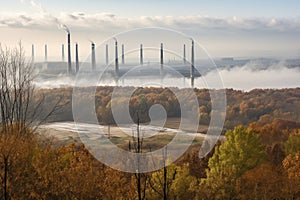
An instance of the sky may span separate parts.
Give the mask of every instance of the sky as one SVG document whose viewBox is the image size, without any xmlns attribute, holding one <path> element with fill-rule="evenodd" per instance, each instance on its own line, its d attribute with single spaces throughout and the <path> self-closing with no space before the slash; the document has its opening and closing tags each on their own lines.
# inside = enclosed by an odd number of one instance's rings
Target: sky
<svg viewBox="0 0 300 200">
<path fill-rule="evenodd" d="M 1 0 L 0 15 L 0 41 L 2 45 L 13 46 L 22 41 L 25 51 L 30 52 L 31 44 L 36 45 L 36 56 L 43 57 L 43 46 L 46 42 L 49 47 L 49 57 L 55 60 L 60 56 L 60 45 L 66 42 L 64 32 L 58 28 L 59 24 L 66 24 L 72 32 L 72 41 L 81 44 L 81 57 L 87 57 L 89 50 L 89 39 L 100 43 L 112 35 L 135 28 L 146 27 L 163 27 L 182 32 L 194 38 L 206 48 L 212 57 L 286 57 L 291 58 L 300 57 L 300 2 L 296 0 L 218 0 L 187 0 L 183 1 L 171 0 L 92 0 L 85 1 L 73 0 L 53 0 L 49 1 L 43 0 Z"/>
</svg>

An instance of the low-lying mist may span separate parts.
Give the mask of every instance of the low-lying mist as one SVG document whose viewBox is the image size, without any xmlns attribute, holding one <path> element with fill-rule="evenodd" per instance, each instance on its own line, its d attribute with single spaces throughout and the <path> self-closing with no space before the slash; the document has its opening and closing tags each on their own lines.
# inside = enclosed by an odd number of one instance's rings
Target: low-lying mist
<svg viewBox="0 0 300 200">
<path fill-rule="evenodd" d="M 214 71 L 211 71 L 200 77 L 195 78 L 195 87 L 202 88 L 211 88 L 205 84 L 205 79 L 212 79 L 217 76 L 217 72 L 222 80 L 225 88 L 230 88 L 248 91 L 257 88 L 265 89 L 266 88 L 291 88 L 300 87 L 300 83 L 299 79 L 300 75 L 300 67 L 298 66 L 291 67 L 282 62 L 270 64 L 256 63 L 251 61 L 241 66 L 224 66 L 218 68 L 218 72 Z M 99 79 L 99 77 L 91 75 L 77 77 L 68 75 L 64 73 L 45 77 L 42 72 L 36 77 L 35 82 L 37 88 L 47 88 L 45 89 L 55 88 L 81 86 L 101 86 L 105 85 L 109 86 L 113 86 L 117 85 L 122 86 L 152 86 L 177 87 L 181 88 L 186 87 L 190 87 L 191 78 L 183 77 L 177 77 L 169 75 L 165 76 L 163 79 L 159 76 L 154 76 L 148 75 L 127 77 L 123 80 L 122 76 L 117 82 L 112 76 L 107 76 L 103 78 Z M 147 85 L 145 85 L 145 80 L 147 80 Z"/>
</svg>

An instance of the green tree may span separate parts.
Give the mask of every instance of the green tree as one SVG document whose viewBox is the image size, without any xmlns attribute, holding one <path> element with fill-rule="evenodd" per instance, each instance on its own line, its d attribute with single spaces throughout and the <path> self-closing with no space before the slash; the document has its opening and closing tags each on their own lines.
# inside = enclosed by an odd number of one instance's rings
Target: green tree
<svg viewBox="0 0 300 200">
<path fill-rule="evenodd" d="M 153 173 L 152 174 L 151 178 L 149 181 L 149 185 L 147 193 L 147 198 L 150 199 L 165 199 L 173 199 L 177 200 L 186 199 L 193 199 L 194 194 L 192 189 L 190 189 L 190 185 L 196 182 L 196 178 L 190 175 L 189 169 L 189 165 L 187 164 L 182 165 L 184 166 L 177 166 L 174 164 L 170 164 L 172 165 L 167 166 L 167 171 L 166 178 L 164 178 L 164 169 L 162 169 Z M 166 198 L 164 195 L 164 183 L 166 180 Z"/>
<path fill-rule="evenodd" d="M 201 185 L 208 190 L 210 198 L 219 199 L 235 199 L 238 194 L 240 182 L 240 178 L 244 172 L 257 166 L 264 160 L 265 156 L 264 148 L 259 139 L 258 135 L 249 129 L 245 129 L 243 126 L 239 126 L 234 129 L 226 132 L 226 138 L 225 142 L 215 149 L 215 153 L 209 161 L 209 170 L 207 170 L 207 178 L 202 180 Z"/>
<path fill-rule="evenodd" d="M 296 134 L 294 135 L 290 135 L 288 139 L 285 144 L 285 151 L 286 155 L 294 155 L 299 152 L 300 152 L 300 134 Z"/>
<path fill-rule="evenodd" d="M 190 175 L 189 166 L 189 164 L 185 164 L 182 166 L 178 166 L 177 169 L 177 173 L 174 181 L 173 182 L 171 189 L 172 194 L 174 195 L 174 199 L 179 199 L 177 200 L 186 199 L 193 199 L 194 196 L 193 191 L 194 191 L 191 187 L 197 180 L 196 178 Z"/>
</svg>

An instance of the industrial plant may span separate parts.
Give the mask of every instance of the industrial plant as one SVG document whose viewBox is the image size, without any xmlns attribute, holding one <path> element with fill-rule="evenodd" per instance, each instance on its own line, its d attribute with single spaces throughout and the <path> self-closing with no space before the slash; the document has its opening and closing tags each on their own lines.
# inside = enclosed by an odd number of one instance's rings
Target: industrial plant
<svg viewBox="0 0 300 200">
<path fill-rule="evenodd" d="M 96 45 L 94 41 L 90 40 L 90 61 L 86 60 L 80 62 L 79 50 L 80 46 L 76 41 L 74 49 L 75 62 L 72 62 L 71 35 L 69 28 L 64 24 L 63 27 L 67 34 L 66 37 L 66 44 L 61 44 L 61 61 L 48 60 L 48 45 L 45 43 L 44 56 L 44 62 L 36 62 L 35 57 L 35 47 L 32 43 L 32 63 L 34 63 L 35 67 L 40 69 L 39 71 L 41 76 L 48 77 L 46 76 L 52 77 L 58 74 L 64 74 L 68 76 L 76 76 L 79 72 L 83 72 L 88 76 L 92 76 L 96 74 L 92 72 L 98 72 L 106 68 L 116 80 L 117 79 L 129 71 L 133 67 L 138 65 L 142 67 L 136 75 L 136 76 L 153 74 L 153 70 L 149 66 L 154 63 L 149 61 L 145 62 L 145 51 L 147 51 L 147 47 L 145 48 L 142 42 L 139 47 L 139 62 L 126 61 L 125 43 L 121 45 L 121 53 L 119 53 L 119 46 L 117 37 L 112 38 L 114 42 L 114 46 L 109 46 L 113 44 L 105 44 L 104 49 L 96 48 Z M 186 44 L 183 45 L 182 60 L 169 60 L 167 63 L 164 57 L 165 53 L 164 44 L 160 42 L 160 48 L 156 48 L 159 53 L 157 61 L 157 67 L 158 65 L 162 79 L 164 75 L 165 65 L 172 66 L 176 72 L 178 72 L 183 76 L 191 80 L 191 86 L 194 87 L 194 79 L 201 76 L 199 72 L 195 68 L 195 59 L 194 40 L 191 38 L 191 43 L 190 60 L 186 58 Z M 110 55 L 110 49 L 114 51 L 114 55 Z M 65 55 L 65 46 L 67 46 L 67 55 Z M 103 55 L 103 57 L 99 58 L 99 54 Z M 65 57 L 67 57 L 67 61 L 65 61 Z M 121 62 L 118 60 L 121 59 Z"/>
</svg>

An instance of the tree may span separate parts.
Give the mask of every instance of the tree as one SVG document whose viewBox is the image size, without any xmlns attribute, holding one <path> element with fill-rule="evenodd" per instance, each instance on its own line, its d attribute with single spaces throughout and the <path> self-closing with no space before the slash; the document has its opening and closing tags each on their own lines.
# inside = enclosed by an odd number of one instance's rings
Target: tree
<svg viewBox="0 0 300 200">
<path fill-rule="evenodd" d="M 134 136 L 134 132 L 133 130 L 132 140 L 133 138 L 132 144 L 129 140 L 129 151 L 134 151 L 132 152 L 136 153 L 136 160 L 133 161 L 133 163 L 137 165 L 137 169 L 135 174 L 134 172 L 134 176 L 136 180 L 136 187 L 138 196 L 138 200 L 141 200 L 146 198 L 146 190 L 147 176 L 146 174 L 141 172 L 140 170 L 141 164 L 143 161 L 141 158 L 141 156 L 143 148 L 143 138 L 141 134 L 139 112 L 137 112 L 137 122 L 136 137 Z"/>
<path fill-rule="evenodd" d="M 147 190 L 147 195 L 149 199 L 173 199 L 174 197 L 172 193 L 171 192 L 171 188 L 172 184 L 175 179 L 177 171 L 177 167 L 173 164 L 170 165 L 152 173 L 151 177 L 149 181 L 149 186 Z"/>
<path fill-rule="evenodd" d="M 294 134 L 290 135 L 284 146 L 285 146 L 285 151 L 286 155 L 295 155 L 295 154 L 300 152 L 300 134 Z"/>
<path fill-rule="evenodd" d="M 174 199 L 178 200 L 185 199 L 193 199 L 194 195 L 194 190 L 192 190 L 191 186 L 195 183 L 197 182 L 196 178 L 190 175 L 189 164 L 185 164 L 182 166 L 178 166 L 176 175 L 171 187 L 171 191 L 174 196 Z"/>
<path fill-rule="evenodd" d="M 174 164 L 170 164 L 172 165 L 166 166 L 167 170 L 165 169 L 161 169 L 151 174 L 151 178 L 149 182 L 150 187 L 148 187 L 147 194 L 149 199 L 173 199 L 177 200 L 186 199 L 193 199 L 194 191 L 190 189 L 190 185 L 196 182 L 196 178 L 190 175 L 189 169 L 189 165 L 185 164 L 182 166 L 177 166 Z"/>
<path fill-rule="evenodd" d="M 286 173 L 288 179 L 289 197 L 287 198 L 292 199 L 296 199 L 300 198 L 300 156 L 300 152 L 297 153 L 293 155 L 288 155 L 283 161 L 283 167 Z"/>
<path fill-rule="evenodd" d="M 1 182 L 2 180 L 2 190 L 4 199 L 10 198 L 8 193 L 9 171 L 17 157 L 23 153 L 23 150 L 19 148 L 22 143 L 30 142 L 34 137 L 34 132 L 39 125 L 46 120 L 49 116 L 55 112 L 58 107 L 59 100 L 49 112 L 44 112 L 42 116 L 41 114 L 43 110 L 42 106 L 44 99 L 43 95 L 35 95 L 35 88 L 33 83 L 34 75 L 34 68 L 31 62 L 26 61 L 24 51 L 20 42 L 19 46 L 11 50 L 5 49 L 0 45 L 0 124 L 0 157 L 2 165 Z"/>
<path fill-rule="evenodd" d="M 30 111 L 31 102 L 34 88 L 32 84 L 33 76 L 32 78 L 33 68 L 31 64 L 26 62 L 23 50 L 20 44 L 19 47 L 12 50 L 4 49 L 0 45 L 0 105 L 1 111 L 0 115 L 1 123 L 1 132 L 0 137 L 3 142 L 0 149 L 1 157 L 3 165 L 3 176 L 2 180 L 3 184 L 3 193 L 4 199 L 8 199 L 7 185 L 8 179 L 8 168 L 11 164 L 11 157 L 17 153 L 17 142 L 21 139 L 25 139 L 31 136 L 31 132 L 28 128 L 34 118 L 36 113 Z"/>
<path fill-rule="evenodd" d="M 273 199 L 284 199 L 284 192 L 286 187 L 286 183 L 281 170 L 281 166 L 275 166 L 270 163 L 264 163 L 252 169 L 247 171 L 242 175 L 241 180 L 241 184 L 239 194 L 239 199 L 260 199 L 264 200 Z"/>
<path fill-rule="evenodd" d="M 233 199 L 237 197 L 238 191 L 238 187 L 240 179 L 244 172 L 257 166 L 264 160 L 265 156 L 264 148 L 259 139 L 258 135 L 249 129 L 246 129 L 241 126 L 237 126 L 234 130 L 226 132 L 226 138 L 225 142 L 215 149 L 215 153 L 209 161 L 209 170 L 207 170 L 207 178 L 202 180 L 201 185 L 208 189 L 210 196 L 217 199 Z"/>
</svg>

